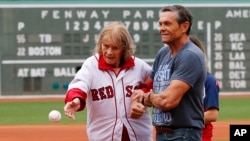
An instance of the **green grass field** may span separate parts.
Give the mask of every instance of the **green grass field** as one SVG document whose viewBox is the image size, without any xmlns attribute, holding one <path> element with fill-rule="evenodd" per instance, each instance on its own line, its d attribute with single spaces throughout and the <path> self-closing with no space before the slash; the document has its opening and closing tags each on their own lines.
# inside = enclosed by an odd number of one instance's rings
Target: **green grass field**
<svg viewBox="0 0 250 141">
<path fill-rule="evenodd" d="M 250 97 L 246 98 L 247 97 L 241 98 L 233 97 L 231 98 L 220 98 L 220 104 L 219 121 L 226 121 L 230 120 L 243 121 L 250 120 L 250 114 L 249 110 L 250 106 Z"/>
<path fill-rule="evenodd" d="M 59 110 L 62 114 L 62 120 L 57 124 L 74 124 L 85 123 L 86 121 L 86 109 L 82 112 L 78 112 L 76 115 L 76 120 L 74 121 L 68 118 L 64 115 L 63 108 L 64 104 L 63 100 L 58 102 L 0 102 L 0 125 L 19 125 L 42 124 L 50 124 L 50 121 L 48 119 L 48 115 L 51 110 L 56 109 L 54 110 Z M 241 120 L 250 120 L 250 114 L 249 110 L 250 104 L 250 98 L 238 98 L 232 97 L 234 98 L 221 98 L 220 100 L 220 104 L 219 121 L 223 121 L 234 120 L 236 121 Z"/>
<path fill-rule="evenodd" d="M 76 119 L 75 121 L 66 117 L 63 110 L 64 102 L 62 101 L 60 102 L 4 102 L 0 103 L 0 125 L 23 125 L 46 124 L 50 124 L 50 122 L 48 119 L 48 115 L 50 111 L 55 109 L 56 110 L 60 111 L 62 115 L 61 121 L 57 123 L 60 124 L 74 124 L 85 123 L 86 121 L 86 109 L 85 111 L 76 113 Z"/>
</svg>

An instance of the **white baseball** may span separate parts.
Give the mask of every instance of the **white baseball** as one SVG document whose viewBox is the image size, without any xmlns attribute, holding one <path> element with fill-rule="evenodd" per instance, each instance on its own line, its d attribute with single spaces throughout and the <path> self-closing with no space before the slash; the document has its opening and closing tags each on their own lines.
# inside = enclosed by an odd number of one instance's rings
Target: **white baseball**
<svg viewBox="0 0 250 141">
<path fill-rule="evenodd" d="M 56 110 L 52 110 L 49 114 L 48 116 L 49 120 L 53 122 L 57 122 L 60 121 L 61 117 L 61 113 L 60 112 Z"/>
</svg>

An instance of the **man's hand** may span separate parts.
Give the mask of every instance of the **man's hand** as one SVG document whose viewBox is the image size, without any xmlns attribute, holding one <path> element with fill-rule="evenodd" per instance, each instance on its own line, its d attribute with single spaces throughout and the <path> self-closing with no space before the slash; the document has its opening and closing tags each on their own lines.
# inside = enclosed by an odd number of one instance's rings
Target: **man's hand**
<svg viewBox="0 0 250 141">
<path fill-rule="evenodd" d="M 132 99 L 132 101 L 143 102 L 144 94 L 145 93 L 141 90 L 134 90 L 131 97 Z"/>
<path fill-rule="evenodd" d="M 66 116 L 73 119 L 74 121 L 75 119 L 75 113 L 80 107 L 80 99 L 79 98 L 75 98 L 75 99 L 72 100 L 74 101 L 67 102 L 65 106 L 64 107 L 64 111 Z"/>
<path fill-rule="evenodd" d="M 150 99 L 152 95 L 153 95 L 152 90 L 151 91 L 144 95 L 143 102 L 145 106 L 152 107 L 153 106 L 151 100 Z"/>
</svg>

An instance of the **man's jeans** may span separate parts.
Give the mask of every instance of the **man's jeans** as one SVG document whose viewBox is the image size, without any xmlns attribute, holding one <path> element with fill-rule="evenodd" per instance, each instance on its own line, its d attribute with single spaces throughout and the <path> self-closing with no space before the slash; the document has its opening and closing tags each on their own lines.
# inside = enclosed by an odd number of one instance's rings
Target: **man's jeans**
<svg viewBox="0 0 250 141">
<path fill-rule="evenodd" d="M 203 140 L 201 138 L 202 130 L 200 129 L 184 128 L 178 128 L 180 129 L 176 129 L 175 128 L 174 133 L 170 134 L 164 133 L 157 133 L 156 137 L 157 139 L 157 141 L 199 141 Z"/>
</svg>

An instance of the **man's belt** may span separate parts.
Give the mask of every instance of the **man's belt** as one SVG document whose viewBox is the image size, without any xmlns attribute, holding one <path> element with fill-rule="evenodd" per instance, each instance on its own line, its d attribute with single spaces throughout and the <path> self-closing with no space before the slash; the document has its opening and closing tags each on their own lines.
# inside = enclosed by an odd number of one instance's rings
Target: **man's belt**
<svg viewBox="0 0 250 141">
<path fill-rule="evenodd" d="M 157 134 L 160 133 L 173 134 L 174 133 L 174 129 L 168 127 L 160 126 L 155 126 L 156 132 Z"/>
<path fill-rule="evenodd" d="M 190 129 L 195 130 L 202 130 L 196 127 L 177 127 L 173 128 L 175 127 L 160 126 L 155 126 L 156 132 L 156 133 L 160 133 L 173 134 L 174 132 L 174 130 L 182 128 Z"/>
</svg>

